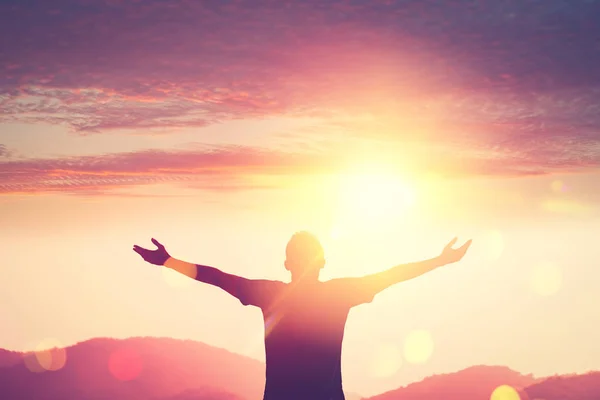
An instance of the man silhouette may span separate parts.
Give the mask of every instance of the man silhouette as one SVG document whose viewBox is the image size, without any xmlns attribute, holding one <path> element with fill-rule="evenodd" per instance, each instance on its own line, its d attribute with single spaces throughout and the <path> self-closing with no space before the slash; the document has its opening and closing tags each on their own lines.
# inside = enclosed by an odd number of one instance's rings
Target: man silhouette
<svg viewBox="0 0 600 400">
<path fill-rule="evenodd" d="M 285 268 L 291 272 L 291 283 L 268 280 L 253 280 L 225 273 L 213 267 L 188 263 L 171 257 L 163 245 L 153 238 L 152 242 L 157 246 L 157 250 L 147 250 L 136 245 L 132 248 L 147 262 L 157 265 L 163 265 L 199 281 L 217 286 L 239 299 L 242 304 L 260 307 L 264 318 L 266 364 L 266 382 L 263 400 L 344 400 L 341 372 L 341 351 L 345 324 L 349 310 L 356 305 L 371 302 L 375 295 L 391 285 L 419 276 L 438 267 L 460 261 L 470 245 L 470 240 L 458 249 L 453 248 L 456 238 L 446 245 L 440 256 L 424 261 L 399 265 L 385 271 L 365 276 L 319 281 L 319 273 L 325 264 L 323 248 L 316 237 L 307 232 L 297 232 L 289 241 L 286 248 Z"/>
</svg>

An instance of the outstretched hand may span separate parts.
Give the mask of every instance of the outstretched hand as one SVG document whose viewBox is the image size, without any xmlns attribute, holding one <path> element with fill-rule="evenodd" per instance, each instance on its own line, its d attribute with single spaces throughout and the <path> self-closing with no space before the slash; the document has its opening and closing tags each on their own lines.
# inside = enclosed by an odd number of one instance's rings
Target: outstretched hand
<svg viewBox="0 0 600 400">
<path fill-rule="evenodd" d="M 155 265 L 163 265 L 170 257 L 164 246 L 155 239 L 153 237 L 151 242 L 157 246 L 157 250 L 152 250 L 146 249 L 136 245 L 133 246 L 133 250 L 139 254 L 145 261 Z"/>
<path fill-rule="evenodd" d="M 471 244 L 472 240 L 469 240 L 460 247 L 455 249 L 453 246 L 456 242 L 458 238 L 455 238 L 446 245 L 441 254 L 440 257 L 443 263 L 446 264 L 457 262 L 461 260 L 465 254 L 467 250 Z"/>
</svg>

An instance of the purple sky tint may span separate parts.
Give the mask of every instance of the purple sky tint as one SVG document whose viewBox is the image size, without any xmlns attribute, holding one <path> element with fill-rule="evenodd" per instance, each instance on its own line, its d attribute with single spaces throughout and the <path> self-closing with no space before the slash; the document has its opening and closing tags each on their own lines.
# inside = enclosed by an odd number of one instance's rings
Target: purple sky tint
<svg viewBox="0 0 600 400">
<path fill-rule="evenodd" d="M 149 133 L 159 129 L 200 128 L 229 121 L 286 116 L 317 117 L 325 127 L 337 126 L 349 137 L 381 140 L 397 145 L 408 142 L 439 148 L 441 160 L 426 168 L 446 170 L 457 159 L 466 161 L 456 168 L 472 174 L 532 174 L 596 167 L 600 164 L 600 18 L 600 2 L 591 0 L 557 1 L 510 0 L 498 1 L 310 1 L 114 1 L 57 0 L 52 2 L 1 0 L 0 11 L 0 123 L 38 123 L 62 125 L 79 134 L 100 134 L 123 129 Z M 144 157 L 145 152 L 68 160 L 1 160 L 0 190 L 5 192 L 37 182 L 40 175 L 54 173 L 73 161 L 73 180 L 91 164 L 112 166 L 107 172 L 128 176 L 131 164 Z M 176 156 L 156 157 L 138 167 L 146 172 L 202 170 L 207 154 L 183 153 L 183 163 Z M 274 154 L 273 149 L 263 162 L 273 171 L 289 169 L 286 153 Z M 267 151 L 261 148 L 238 152 L 243 159 L 232 164 L 246 166 L 246 159 Z M 324 159 L 341 151 L 337 147 L 322 149 Z M 370 116 L 360 124 L 347 118 L 357 114 Z M 311 154 L 305 157 L 307 165 L 315 160 Z M 2 146 L 0 156 L 12 150 Z"/>
</svg>

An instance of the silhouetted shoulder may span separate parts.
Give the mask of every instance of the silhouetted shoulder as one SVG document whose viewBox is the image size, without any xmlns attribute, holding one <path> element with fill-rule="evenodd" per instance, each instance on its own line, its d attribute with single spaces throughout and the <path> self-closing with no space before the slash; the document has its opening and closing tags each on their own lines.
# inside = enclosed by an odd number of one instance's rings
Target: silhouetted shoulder
<svg viewBox="0 0 600 400">
<path fill-rule="evenodd" d="M 238 289 L 238 298 L 243 305 L 251 305 L 263 308 L 269 305 L 272 301 L 287 285 L 283 282 L 279 281 L 259 279 L 255 280 L 250 279 L 246 279 L 240 283 L 240 287 Z"/>
<path fill-rule="evenodd" d="M 339 278 L 328 281 L 326 283 L 331 296 L 335 296 L 335 299 L 347 306 L 351 307 L 366 303 L 370 303 L 378 292 L 374 286 L 370 284 L 370 280 L 360 277 L 350 277 L 346 278 Z"/>
</svg>

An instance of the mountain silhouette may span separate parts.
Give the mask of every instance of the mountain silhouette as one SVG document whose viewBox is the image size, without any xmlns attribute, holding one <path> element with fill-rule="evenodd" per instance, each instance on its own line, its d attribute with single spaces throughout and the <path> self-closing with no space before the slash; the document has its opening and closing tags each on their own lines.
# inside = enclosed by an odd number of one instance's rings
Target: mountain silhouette
<svg viewBox="0 0 600 400">
<path fill-rule="evenodd" d="M 590 372 L 590 373 L 578 375 L 567 375 L 550 377 L 540 382 L 530 386 L 524 389 L 524 395 L 521 400 L 532 400 L 536 399 L 553 400 L 596 400 L 600 399 L 600 372 Z"/>
<path fill-rule="evenodd" d="M 368 400 L 436 400 L 442 399 L 447 400 L 489 400 L 492 393 L 498 386 L 509 385 L 517 390 L 538 382 L 530 375 L 523 375 L 506 367 L 498 366 L 474 366 L 457 372 L 432 376 L 400 388 L 368 398 Z"/>
<path fill-rule="evenodd" d="M 262 398 L 265 377 L 264 363 L 195 341 L 164 338 L 145 338 L 115 339 L 97 338 L 65 348 L 66 362 L 57 371 L 31 372 L 33 353 L 12 352 L 0 349 L 0 399 L 5 400 L 201 400 L 257 400 Z M 493 390 L 502 385 L 509 385 L 518 391 L 522 400 L 600 400 L 600 371 L 579 375 L 566 375 L 541 378 L 525 375 L 502 366 L 473 366 L 457 372 L 432 376 L 411 384 L 363 400 L 489 400 Z M 346 400 L 359 400 L 362 396 L 347 392 Z"/>
<path fill-rule="evenodd" d="M 27 368 L 27 360 L 35 357 L 33 353 L 19 353 L 19 362 L 14 365 L 14 355 L 4 351 L 0 356 L 5 367 L 0 369 L 0 398 L 7 400 L 28 399 L 52 400 L 64 398 L 82 400 L 94 399 L 129 400 L 170 399 L 177 400 L 179 395 L 186 399 L 184 391 L 197 389 L 196 398 L 201 392 L 207 398 L 239 400 L 261 398 L 264 387 L 264 363 L 198 342 L 161 338 L 134 338 L 122 340 L 101 338 L 82 342 L 66 348 L 66 362 L 61 370 L 36 373 Z"/>
<path fill-rule="evenodd" d="M 0 368 L 8 367 L 16 365 L 22 363 L 22 353 L 0 349 Z"/>
<path fill-rule="evenodd" d="M 243 400 L 243 397 L 238 396 L 234 394 L 226 392 L 225 390 L 208 387 L 193 389 L 186 390 L 180 393 L 173 396 L 164 397 L 153 399 L 154 400 Z"/>
</svg>

